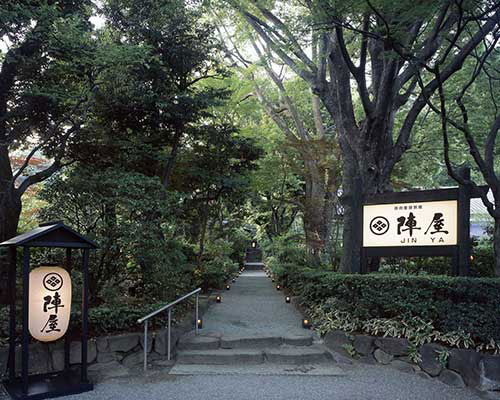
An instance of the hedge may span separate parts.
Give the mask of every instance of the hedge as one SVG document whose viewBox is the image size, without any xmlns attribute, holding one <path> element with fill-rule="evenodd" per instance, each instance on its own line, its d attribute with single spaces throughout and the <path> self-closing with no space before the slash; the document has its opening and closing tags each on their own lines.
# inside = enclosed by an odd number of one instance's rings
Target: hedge
<svg viewBox="0 0 500 400">
<path fill-rule="evenodd" d="M 125 332 L 142 331 L 143 325 L 137 323 L 137 320 L 165 305 L 165 303 L 145 304 L 125 304 L 105 305 L 89 308 L 89 332 L 92 337 L 114 334 Z M 0 310 L 0 347 L 7 344 L 8 337 L 9 307 L 2 307 Z M 173 325 L 193 310 L 193 300 L 175 306 L 172 319 Z M 81 328 L 81 313 L 76 305 L 72 308 L 69 332 L 72 335 L 79 335 Z M 166 326 L 166 313 L 164 312 L 155 317 L 150 320 L 150 329 L 160 329 Z M 20 307 L 18 307 L 17 312 L 19 335 L 21 327 L 19 321 L 21 321 Z"/>
<path fill-rule="evenodd" d="M 301 303 L 307 307 L 312 307 L 333 298 L 337 308 L 363 320 L 378 318 L 418 317 L 433 324 L 436 329 L 444 333 L 462 330 L 471 334 L 472 338 L 485 343 L 491 339 L 500 342 L 500 278 L 479 278 L 432 276 L 421 276 L 386 274 L 354 275 L 300 268 L 289 265 L 282 265 L 279 269 L 278 276 L 282 283 L 296 295 L 300 296 Z"/>
</svg>

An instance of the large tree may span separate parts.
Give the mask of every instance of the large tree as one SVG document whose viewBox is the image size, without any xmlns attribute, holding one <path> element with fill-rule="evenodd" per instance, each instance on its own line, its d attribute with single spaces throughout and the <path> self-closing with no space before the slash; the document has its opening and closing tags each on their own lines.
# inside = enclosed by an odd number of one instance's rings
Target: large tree
<svg viewBox="0 0 500 400">
<path fill-rule="evenodd" d="M 81 130 L 86 120 L 86 115 L 95 85 L 91 59 L 94 52 L 94 44 L 90 34 L 91 26 L 89 22 L 91 1 L 54 0 L 48 1 L 21 1 L 8 0 L 0 2 L 0 110 L 0 242 L 16 235 L 22 204 L 22 196 L 31 186 L 48 178 L 65 164 L 68 145 Z M 51 160 L 48 167 L 30 173 L 30 160 L 40 152 Z M 14 151 L 18 151 L 16 159 L 25 153 L 25 157 L 18 168 L 13 168 L 12 161 Z"/>
<path fill-rule="evenodd" d="M 335 210 L 338 200 L 337 194 L 340 183 L 340 168 L 339 151 L 336 130 L 330 117 L 321 105 L 319 98 L 300 79 L 293 75 L 285 64 L 274 56 L 270 48 L 253 32 L 244 29 L 238 34 L 231 34 L 227 29 L 223 28 L 218 30 L 226 45 L 226 54 L 234 66 L 238 66 L 240 79 L 251 83 L 249 96 L 255 96 L 268 116 L 276 125 L 281 133 L 284 153 L 291 149 L 301 164 L 300 174 L 304 183 L 303 194 L 295 199 L 295 204 L 301 208 L 306 247 L 312 261 L 318 263 L 329 258 L 332 249 L 331 242 Z M 223 27 L 232 16 L 230 12 L 225 18 L 219 13 L 217 17 Z M 274 209 L 271 215 L 272 223 L 276 226 L 276 215 Z M 249 47 L 255 55 L 246 55 L 245 47 Z M 279 207 L 283 212 L 287 208 Z M 317 53 L 312 58 L 316 59 Z"/>
<path fill-rule="evenodd" d="M 322 101 L 336 123 L 343 159 L 344 241 L 341 268 L 344 272 L 360 272 L 361 206 L 364 196 L 392 190 L 391 175 L 396 165 L 411 146 L 411 133 L 419 115 L 427 106 L 426 99 L 438 89 L 438 79 L 426 73 L 424 66 L 428 62 L 438 62 L 442 66 L 440 79 L 443 83 L 455 74 L 474 50 L 499 25 L 499 0 L 468 1 L 446 0 L 417 2 L 413 1 L 327 0 L 296 2 L 266 2 L 258 0 L 227 0 L 241 15 L 273 52 L 299 76 L 306 81 Z M 318 56 L 316 60 L 309 56 L 311 47 Z M 421 75 L 424 85 L 417 85 Z"/>
<path fill-rule="evenodd" d="M 168 189 L 177 158 L 185 142 L 205 132 L 203 126 L 210 118 L 210 108 L 221 104 L 227 96 L 227 91 L 214 85 L 205 85 L 204 81 L 211 78 L 217 79 L 224 76 L 213 26 L 204 22 L 202 12 L 197 1 L 171 0 L 109 0 L 104 3 L 103 11 L 107 17 L 111 40 L 116 44 L 126 48 L 142 49 L 146 52 L 142 58 L 135 60 L 131 59 L 124 65 L 109 73 L 105 78 L 107 91 L 103 96 L 100 111 L 107 135 L 113 139 L 125 138 L 131 134 L 136 138 L 139 151 L 157 155 L 146 165 L 149 174 L 155 174 L 161 177 L 164 187 Z M 114 139 L 108 144 L 113 146 Z"/>
<path fill-rule="evenodd" d="M 460 80 L 446 84 L 442 78 L 441 65 L 436 63 L 426 65 L 426 69 L 432 73 L 438 84 L 438 94 L 433 98 L 428 97 L 427 101 L 431 109 L 440 116 L 442 137 L 443 137 L 445 165 L 449 175 L 456 181 L 465 186 L 475 195 L 480 197 L 488 212 L 494 220 L 493 243 L 495 258 L 495 275 L 500 277 L 500 185 L 499 164 L 500 147 L 497 140 L 500 129 L 500 117 L 497 96 L 500 92 L 500 72 L 498 68 L 500 57 L 498 42 L 500 38 L 500 23 L 492 33 L 485 38 L 481 46 L 474 53 L 474 59 L 469 61 Z M 459 171 L 460 159 L 450 153 L 450 142 L 454 143 L 456 136 L 462 136 L 465 140 L 470 156 L 479 173 L 479 177 L 464 175 Z M 487 193 L 478 187 L 478 183 L 484 182 L 492 194 L 492 200 Z"/>
</svg>

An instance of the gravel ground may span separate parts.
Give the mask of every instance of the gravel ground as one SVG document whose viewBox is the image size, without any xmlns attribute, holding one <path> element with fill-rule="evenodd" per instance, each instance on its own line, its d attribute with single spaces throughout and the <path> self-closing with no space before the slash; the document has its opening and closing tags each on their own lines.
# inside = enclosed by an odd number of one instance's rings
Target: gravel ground
<svg viewBox="0 0 500 400">
<path fill-rule="evenodd" d="M 79 395 L 64 397 L 68 400 L 126 400 L 130 399 L 155 400 L 203 400 L 207 399 L 228 400 L 302 400 L 306 399 L 319 400 L 481 400 L 476 392 L 466 389 L 456 389 L 436 381 L 420 378 L 415 375 L 407 374 L 384 367 L 377 366 L 355 365 L 343 376 L 284 376 L 234 375 L 163 376 L 156 379 L 149 377 L 147 382 L 138 378 L 98 384 L 94 391 Z"/>
<path fill-rule="evenodd" d="M 265 272 L 255 271 L 245 271 L 231 286 L 231 290 L 221 292 L 223 299 L 222 303 L 212 305 L 203 317 L 204 328 L 202 332 L 219 332 L 226 336 L 246 337 L 251 336 L 282 336 L 305 335 L 312 334 L 301 327 L 302 317 L 292 304 L 285 303 L 283 291 L 277 291 L 270 279 L 266 277 Z"/>
</svg>

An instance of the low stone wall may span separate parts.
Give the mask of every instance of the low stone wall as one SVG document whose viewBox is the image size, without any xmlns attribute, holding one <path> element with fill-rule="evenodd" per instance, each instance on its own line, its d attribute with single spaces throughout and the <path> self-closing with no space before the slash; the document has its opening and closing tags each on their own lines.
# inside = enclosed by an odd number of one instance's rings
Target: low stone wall
<svg viewBox="0 0 500 400">
<path fill-rule="evenodd" d="M 434 343 L 422 345 L 418 350 L 421 359 L 418 363 L 414 363 L 409 359 L 410 347 L 407 339 L 375 337 L 364 335 L 353 335 L 340 331 L 331 331 L 324 336 L 324 343 L 329 349 L 344 356 L 353 357 L 363 362 L 384 364 L 404 372 L 415 373 L 424 378 L 434 378 L 452 386 L 461 387 L 469 386 L 484 391 L 500 391 L 500 356 L 479 353 L 473 350 L 448 348 Z"/>
<path fill-rule="evenodd" d="M 128 375 L 142 368 L 144 358 L 144 335 L 140 333 L 127 333 L 89 339 L 87 357 L 89 377 L 98 379 L 124 376 Z M 29 365 L 29 374 L 56 372 L 64 369 L 64 343 L 62 339 L 54 343 L 43 343 L 39 342 L 30 344 Z M 166 328 L 148 333 L 147 351 L 148 355 L 148 364 L 159 366 L 165 366 L 170 364 L 167 360 L 167 353 L 168 333 Z M 180 337 L 194 329 L 194 319 L 190 316 L 171 328 L 171 356 L 175 355 L 177 343 Z M 76 366 L 81 363 L 81 344 L 78 340 L 70 344 L 70 366 Z M 0 376 L 7 376 L 8 348 L 0 348 Z M 20 345 L 16 350 L 16 372 L 20 375 L 21 365 L 21 350 Z M 200 307 L 199 312 L 201 317 L 208 307 L 208 302 L 200 297 Z"/>
</svg>

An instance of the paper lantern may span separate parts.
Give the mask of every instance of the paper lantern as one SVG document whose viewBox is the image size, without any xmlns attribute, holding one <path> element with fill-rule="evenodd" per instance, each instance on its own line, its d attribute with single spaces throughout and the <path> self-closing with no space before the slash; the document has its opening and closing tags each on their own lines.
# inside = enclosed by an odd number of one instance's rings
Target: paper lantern
<svg viewBox="0 0 500 400">
<path fill-rule="evenodd" d="M 43 342 L 48 342 L 57 340 L 65 334 L 68 328 L 70 319 L 72 290 L 70 275 L 66 270 L 60 267 L 52 266 L 41 266 L 31 271 L 29 277 L 29 331 L 33 338 Z"/>
</svg>

